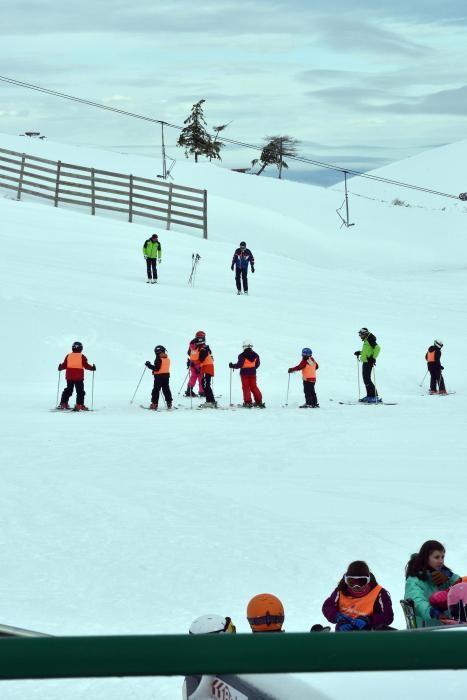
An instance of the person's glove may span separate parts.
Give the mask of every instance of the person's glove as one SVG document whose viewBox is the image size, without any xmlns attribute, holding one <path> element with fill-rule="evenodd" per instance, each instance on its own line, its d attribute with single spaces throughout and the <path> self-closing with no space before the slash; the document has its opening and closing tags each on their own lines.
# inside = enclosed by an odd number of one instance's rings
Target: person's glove
<svg viewBox="0 0 467 700">
<path fill-rule="evenodd" d="M 441 616 L 442 612 L 442 611 L 436 608 L 432 607 L 430 607 L 429 614 L 430 612 L 430 617 L 434 619 L 438 619 Z"/>
<path fill-rule="evenodd" d="M 231 361 L 229 364 L 229 368 L 234 369 L 234 365 Z"/>
<path fill-rule="evenodd" d="M 435 585 L 440 586 L 450 580 L 450 576 L 448 576 L 440 570 L 438 571 L 433 571 L 431 575 L 433 583 L 435 583 Z"/>
<path fill-rule="evenodd" d="M 336 618 L 336 622 L 339 626 L 342 623 L 348 623 L 352 624 L 353 620 L 353 618 L 347 615 L 341 613 L 337 613 Z"/>
<path fill-rule="evenodd" d="M 253 265 L 251 265 L 251 272 L 254 273 L 255 273 L 255 269 Z"/>
<path fill-rule="evenodd" d="M 162 259 L 159 259 L 158 262 L 159 266 L 162 262 Z"/>
<path fill-rule="evenodd" d="M 373 366 L 377 363 L 376 362 L 375 358 L 371 357 L 367 359 L 367 363 L 371 366 Z"/>
<path fill-rule="evenodd" d="M 361 353 L 362 352 L 358 350 L 354 352 L 354 354 L 356 357 L 360 357 Z"/>
<path fill-rule="evenodd" d="M 346 623 L 336 626 L 336 631 L 353 631 L 354 629 L 353 625 L 349 622 L 350 623 Z"/>
<path fill-rule="evenodd" d="M 96 371 L 96 366 L 94 363 L 92 366 L 92 371 Z"/>
<path fill-rule="evenodd" d="M 61 371 L 62 370 L 62 366 L 60 363 L 58 366 L 58 371 Z"/>
<path fill-rule="evenodd" d="M 234 265 L 232 262 L 231 268 L 232 272 L 234 269 Z"/>
<path fill-rule="evenodd" d="M 144 259 L 147 260 L 147 256 L 145 255 L 144 254 Z"/>
<path fill-rule="evenodd" d="M 150 361 L 146 361 L 145 364 L 146 367 L 150 369 L 152 368 L 152 365 Z"/>
<path fill-rule="evenodd" d="M 440 369 L 443 370 L 444 370 L 444 366 L 440 366 Z"/>
<path fill-rule="evenodd" d="M 367 617 L 363 616 L 361 616 L 354 619 L 353 624 L 354 629 L 358 630 L 362 630 L 368 627 L 369 622 Z"/>
<path fill-rule="evenodd" d="M 293 372 L 294 371 L 293 368 L 288 368 L 288 372 L 289 374 Z"/>
</svg>

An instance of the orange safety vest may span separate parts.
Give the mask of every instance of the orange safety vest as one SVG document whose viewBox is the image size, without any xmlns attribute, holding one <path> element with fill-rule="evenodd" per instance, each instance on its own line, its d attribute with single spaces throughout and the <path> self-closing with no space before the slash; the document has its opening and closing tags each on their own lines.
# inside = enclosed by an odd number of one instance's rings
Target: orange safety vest
<svg viewBox="0 0 467 700">
<path fill-rule="evenodd" d="M 83 360 L 81 351 L 80 353 L 73 352 L 67 355 L 66 360 L 67 369 L 83 369 Z"/>
<path fill-rule="evenodd" d="M 317 362 L 311 357 L 307 362 L 305 366 L 302 370 L 302 377 L 304 381 L 312 381 L 316 380 L 316 368 Z"/>
<path fill-rule="evenodd" d="M 426 355 L 426 359 L 428 363 L 433 362 L 435 362 L 435 351 L 428 351 Z"/>
<path fill-rule="evenodd" d="M 198 363 L 199 363 L 199 349 L 197 348 L 193 349 L 190 349 L 190 355 L 189 353 L 190 361 L 195 364 Z"/>
<path fill-rule="evenodd" d="M 378 585 L 364 596 L 360 598 L 347 595 L 342 592 L 339 592 L 338 608 L 340 612 L 354 618 L 362 616 L 371 616 L 374 611 L 374 606 L 377 598 L 383 586 Z"/>
<path fill-rule="evenodd" d="M 202 373 L 211 375 L 212 377 L 214 374 L 214 363 L 213 358 L 211 353 L 208 353 L 205 359 L 201 362 L 200 363 L 200 368 L 202 369 Z"/>
<path fill-rule="evenodd" d="M 256 360 L 251 361 L 246 358 L 244 358 L 242 366 L 242 368 L 255 368 L 256 364 Z"/>
<path fill-rule="evenodd" d="M 161 358 L 161 365 L 159 369 L 160 370 L 154 370 L 153 373 L 154 375 L 163 374 L 168 374 L 170 371 L 170 360 L 168 356 L 166 355 L 162 355 Z"/>
</svg>

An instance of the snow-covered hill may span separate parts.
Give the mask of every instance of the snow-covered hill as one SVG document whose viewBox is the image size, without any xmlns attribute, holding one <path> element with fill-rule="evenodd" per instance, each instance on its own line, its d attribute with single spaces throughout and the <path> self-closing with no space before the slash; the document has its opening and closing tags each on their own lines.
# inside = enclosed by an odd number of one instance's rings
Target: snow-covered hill
<svg viewBox="0 0 467 700">
<path fill-rule="evenodd" d="M 285 601 L 287 631 L 302 631 L 322 619 L 320 607 L 351 559 L 367 559 L 379 581 L 392 593 L 398 626 L 404 626 L 397 602 L 403 593 L 405 560 L 428 538 L 441 539 L 448 548 L 447 562 L 460 574 L 465 574 L 465 429 L 467 381 L 464 373 L 467 219 L 461 207 L 440 211 L 437 200 L 420 207 L 396 207 L 361 197 L 350 198 L 354 227 L 342 230 L 335 210 L 342 202 L 342 192 L 228 172 L 214 165 L 179 162 L 174 172 L 176 183 L 208 188 L 209 241 L 185 233 L 158 231 L 164 252 L 159 285 L 146 285 L 141 247 L 151 228 L 29 201 L 15 202 L 8 190 L 0 190 L 0 296 L 3 320 L 1 386 L 3 518 L 2 537 L 2 622 L 58 634 L 184 633 L 195 616 L 212 611 L 232 615 L 239 632 L 246 632 L 245 603 L 257 592 L 270 589 Z M 134 406 L 129 401 L 155 344 L 165 344 L 172 359 L 171 389 L 176 396 L 186 374 L 186 345 L 197 329 L 205 329 L 216 360 L 215 390 L 223 406 L 229 405 L 229 362 L 238 356 L 243 338 L 250 338 L 263 359 L 258 378 L 267 411 L 196 411 L 179 397 L 187 410 L 153 414 L 138 407 L 149 400 L 151 380 L 146 372 Z M 29 698 L 76 698 L 85 694 L 108 698 L 178 697 L 179 679 L 27 683 Z M 76 339 L 83 341 L 88 358 L 96 364 L 93 414 L 51 414 L 57 391 L 57 366 Z M 75 163 L 154 177 L 161 167 L 152 160 L 0 135 L 0 146 Z M 380 394 L 398 406 L 340 406 L 335 400 L 357 398 L 357 367 L 353 352 L 361 346 L 357 332 L 365 324 L 377 335 L 382 347 L 375 374 Z M 303 395 L 299 376 L 292 376 L 288 408 L 284 408 L 289 366 L 298 363 L 304 345 L 311 346 L 320 365 L 317 387 L 320 411 L 298 411 Z M 424 353 L 435 337 L 443 338 L 446 382 L 457 394 L 445 398 L 423 396 L 419 385 L 425 372 Z M 257 258 L 249 297 L 236 297 L 230 265 L 233 250 L 244 238 Z M 420 158 L 420 169 L 392 166 L 391 178 L 422 183 L 430 162 L 434 171 L 454 169 L 434 151 Z M 308 681 L 340 699 L 346 676 L 321 676 Z M 187 286 L 193 251 L 202 255 L 195 288 Z M 3 684 L 4 697 L 24 697 L 25 684 Z M 232 385 L 234 403 L 242 400 L 237 372 Z M 384 676 L 391 693 L 399 682 L 404 676 Z M 445 681 L 467 687 L 464 673 Z"/>
</svg>

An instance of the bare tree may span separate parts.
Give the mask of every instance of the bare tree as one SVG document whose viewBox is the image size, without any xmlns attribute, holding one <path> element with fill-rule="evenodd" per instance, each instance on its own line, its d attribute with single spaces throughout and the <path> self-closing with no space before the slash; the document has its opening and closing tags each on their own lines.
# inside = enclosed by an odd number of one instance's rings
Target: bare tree
<svg viewBox="0 0 467 700">
<path fill-rule="evenodd" d="M 283 158 L 297 155 L 297 146 L 299 141 L 291 137 L 285 135 L 281 136 L 266 137 L 266 143 L 262 150 L 260 157 L 252 160 L 252 168 L 259 163 L 262 165 L 256 175 L 260 175 L 269 165 L 276 165 L 278 170 L 278 178 L 281 179 L 283 168 L 288 168 L 288 165 Z"/>
</svg>

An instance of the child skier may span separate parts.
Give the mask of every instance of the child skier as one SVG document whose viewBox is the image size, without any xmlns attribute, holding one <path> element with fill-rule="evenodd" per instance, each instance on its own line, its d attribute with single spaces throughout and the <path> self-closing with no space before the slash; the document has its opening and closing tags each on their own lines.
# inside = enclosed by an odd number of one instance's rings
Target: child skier
<svg viewBox="0 0 467 700">
<path fill-rule="evenodd" d="M 153 365 L 150 361 L 146 361 L 145 366 L 152 370 L 154 377 L 154 384 L 151 397 L 151 403 L 149 408 L 157 411 L 158 407 L 159 396 L 161 389 L 164 396 L 167 407 L 167 409 L 171 410 L 173 400 L 169 385 L 170 371 L 170 359 L 167 354 L 166 348 L 161 345 L 157 345 L 154 350 L 156 357 Z"/>
<path fill-rule="evenodd" d="M 428 370 L 430 373 L 430 394 L 447 394 L 444 381 L 442 374 L 442 370 L 445 368 L 441 365 L 441 348 L 443 347 L 443 343 L 439 339 L 434 341 L 433 345 L 431 345 L 425 355 Z"/>
<path fill-rule="evenodd" d="M 260 390 L 257 386 L 256 379 L 256 372 L 260 365 L 260 357 L 253 349 L 253 344 L 249 341 L 245 340 L 243 343 L 243 352 L 239 354 L 238 359 L 236 363 L 229 362 L 229 368 L 234 369 L 240 369 L 240 373 L 243 395 L 243 407 L 250 408 L 253 406 L 252 399 L 252 394 L 255 402 L 254 406 L 261 408 L 266 408 L 262 400 L 262 395 Z"/>
<path fill-rule="evenodd" d="M 199 405 L 200 407 L 207 408 L 217 408 L 217 403 L 214 396 L 211 385 L 212 379 L 214 375 L 214 359 L 212 355 L 210 347 L 205 342 L 204 338 L 199 344 L 199 358 L 202 386 L 205 396 L 205 402 Z"/>
<path fill-rule="evenodd" d="M 348 567 L 346 572 L 339 582 L 337 586 L 323 604 L 322 611 L 327 620 L 336 625 L 335 631 L 356 631 L 380 629 L 389 629 L 394 617 L 390 595 L 376 580 L 365 561 L 353 561 Z"/>
<path fill-rule="evenodd" d="M 316 370 L 320 367 L 312 356 L 312 351 L 309 347 L 302 348 L 302 359 L 298 365 L 287 370 L 289 374 L 300 370 L 302 371 L 303 385 L 305 397 L 305 404 L 301 405 L 300 408 L 318 408 L 319 406 L 315 390 L 316 376 Z"/>
<path fill-rule="evenodd" d="M 190 371 L 190 374 L 186 391 L 184 396 L 191 397 L 196 397 L 197 395 L 194 390 L 194 389 L 198 381 L 198 396 L 204 396 L 204 391 L 202 387 L 202 382 L 199 358 L 199 349 L 201 344 L 205 341 L 206 335 L 204 331 L 197 331 L 196 335 L 189 343 L 187 354 L 188 354 L 187 367 Z"/>
<path fill-rule="evenodd" d="M 84 404 L 85 391 L 84 388 L 84 369 L 95 372 L 96 368 L 95 364 L 90 365 L 86 357 L 82 354 L 83 346 L 81 342 L 77 341 L 72 344 L 72 352 L 66 355 L 65 359 L 58 367 L 58 371 L 66 370 L 66 376 L 67 386 L 62 392 L 60 404 L 57 408 L 61 410 L 70 410 L 68 402 L 73 393 L 76 388 L 76 400 L 75 411 L 86 411 L 90 410 Z"/>
</svg>

